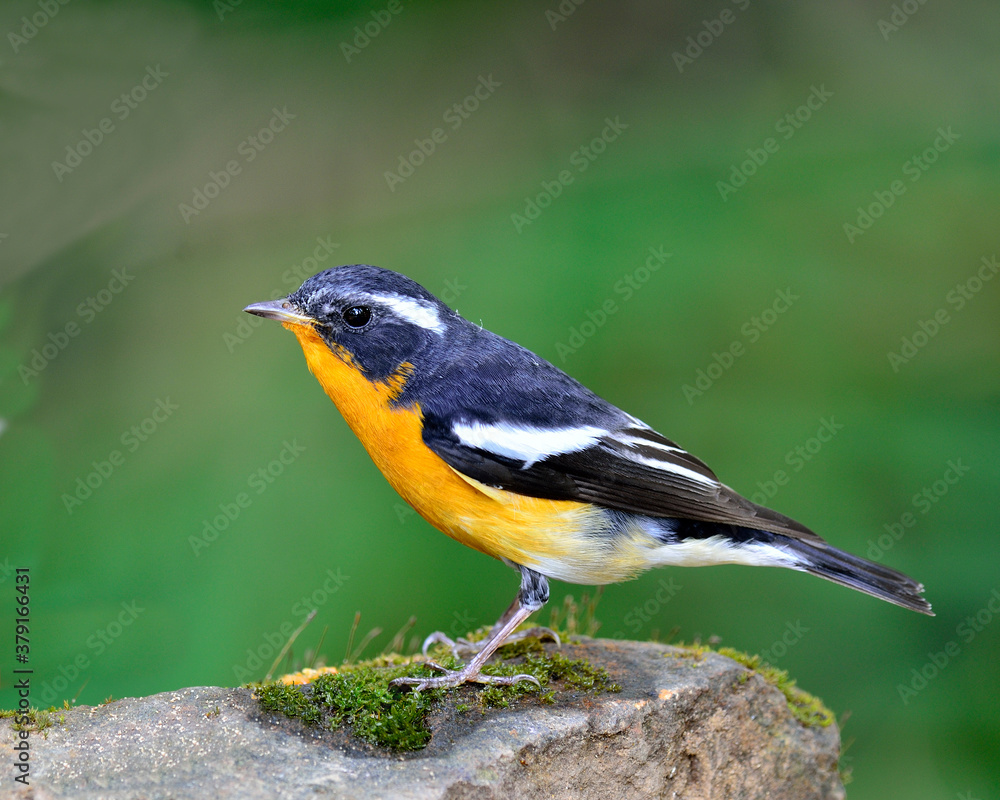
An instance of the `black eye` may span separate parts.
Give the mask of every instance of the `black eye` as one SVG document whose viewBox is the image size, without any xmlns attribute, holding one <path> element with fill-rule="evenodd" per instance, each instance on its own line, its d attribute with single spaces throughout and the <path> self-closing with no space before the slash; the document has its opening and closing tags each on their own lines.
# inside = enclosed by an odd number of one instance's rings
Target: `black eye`
<svg viewBox="0 0 1000 800">
<path fill-rule="evenodd" d="M 371 318 L 371 308 L 364 306 L 355 306 L 347 309 L 343 312 L 343 319 L 350 327 L 359 328 L 367 324 Z"/>
</svg>

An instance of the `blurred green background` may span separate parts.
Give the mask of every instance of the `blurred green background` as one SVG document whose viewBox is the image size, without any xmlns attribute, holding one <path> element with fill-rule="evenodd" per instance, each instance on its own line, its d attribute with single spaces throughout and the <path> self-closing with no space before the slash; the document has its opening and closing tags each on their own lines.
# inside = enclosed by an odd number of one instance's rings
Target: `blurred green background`
<svg viewBox="0 0 1000 800">
<path fill-rule="evenodd" d="M 704 638 L 768 656 L 848 719 L 843 729 L 852 798 L 997 798 L 1000 576 L 997 567 L 1000 394 L 1000 282 L 990 266 L 1000 254 L 997 6 L 993 3 L 552 3 L 523 6 L 447 3 L 330 4 L 229 2 L 73 2 L 52 15 L 36 2 L 5 2 L 0 12 L 0 544 L 1 706 L 12 707 L 14 568 L 31 568 L 33 703 L 48 705 L 263 678 L 278 642 L 315 606 L 319 614 L 294 645 L 297 659 L 328 629 L 322 650 L 331 664 L 341 660 L 356 611 L 362 632 L 381 626 L 372 654 L 415 614 L 415 635 L 491 624 L 513 596 L 518 580 L 507 568 L 443 537 L 400 503 L 308 372 L 293 336 L 241 313 L 243 305 L 287 293 L 312 272 L 340 263 L 373 263 L 409 274 L 471 319 L 529 347 L 705 459 L 729 485 L 806 523 L 839 546 L 902 569 L 924 581 L 938 617 L 928 619 L 798 573 L 732 567 L 660 571 L 606 590 L 598 613 L 606 636 Z M 554 603 L 585 588 L 554 583 Z"/>
</svg>

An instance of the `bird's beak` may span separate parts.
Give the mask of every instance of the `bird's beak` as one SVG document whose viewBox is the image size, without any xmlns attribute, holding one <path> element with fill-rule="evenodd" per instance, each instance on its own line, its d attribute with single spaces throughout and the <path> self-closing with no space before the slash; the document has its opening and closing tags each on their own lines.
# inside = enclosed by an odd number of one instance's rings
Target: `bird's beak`
<svg viewBox="0 0 1000 800">
<path fill-rule="evenodd" d="M 313 318 L 302 314 L 286 297 L 275 300 L 251 304 L 244 308 L 245 312 L 283 323 L 312 326 L 316 323 Z"/>
</svg>

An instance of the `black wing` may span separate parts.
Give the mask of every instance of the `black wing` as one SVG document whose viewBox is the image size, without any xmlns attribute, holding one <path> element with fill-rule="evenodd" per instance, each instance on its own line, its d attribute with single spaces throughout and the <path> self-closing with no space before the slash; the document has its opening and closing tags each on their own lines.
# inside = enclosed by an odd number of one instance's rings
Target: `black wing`
<svg viewBox="0 0 1000 800">
<path fill-rule="evenodd" d="M 579 434 L 580 447 L 545 455 L 530 447 L 530 429 L 517 430 L 513 436 L 508 426 L 491 424 L 495 440 L 509 434 L 512 446 L 500 447 L 494 442 L 485 446 L 461 434 L 470 424 L 461 418 L 448 419 L 431 414 L 424 417 L 423 441 L 455 470 L 484 484 L 535 497 L 593 503 L 613 509 L 656 517 L 678 518 L 733 525 L 775 532 L 818 544 L 823 541 L 804 526 L 776 512 L 750 502 L 720 482 L 711 470 L 701 461 L 650 428 L 638 423 L 595 434 L 592 429 Z M 543 436 L 552 432 L 539 430 L 539 442 L 549 442 Z M 567 428 L 567 443 L 574 433 Z M 526 452 L 516 456 L 518 446 Z"/>
</svg>

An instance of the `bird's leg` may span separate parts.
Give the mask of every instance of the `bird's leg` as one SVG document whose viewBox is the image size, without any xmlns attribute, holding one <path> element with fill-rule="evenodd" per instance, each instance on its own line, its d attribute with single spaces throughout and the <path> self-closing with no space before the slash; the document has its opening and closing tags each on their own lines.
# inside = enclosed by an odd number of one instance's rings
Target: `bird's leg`
<svg viewBox="0 0 1000 800">
<path fill-rule="evenodd" d="M 526 619 L 545 604 L 549 595 L 548 583 L 544 576 L 525 567 L 519 566 L 522 576 L 521 585 L 517 598 L 502 616 L 471 661 L 460 670 L 451 670 L 432 662 L 427 662 L 428 666 L 443 672 L 443 676 L 430 678 L 403 677 L 391 681 L 392 686 L 413 686 L 416 691 L 432 688 L 449 688 L 469 682 L 502 685 L 511 685 L 521 681 L 529 681 L 539 685 L 535 677 L 525 674 L 510 676 L 491 676 L 482 674 L 481 669 L 493 654 Z"/>
<path fill-rule="evenodd" d="M 515 599 L 496 623 L 492 627 L 488 635 L 482 640 L 474 642 L 464 637 L 451 638 L 446 634 L 440 631 L 434 632 L 427 636 L 422 644 L 421 653 L 426 656 L 431 646 L 440 643 L 445 645 L 449 648 L 456 659 L 461 659 L 462 655 L 473 655 L 479 652 L 485 644 L 502 625 L 506 622 L 519 606 L 519 599 Z"/>
<path fill-rule="evenodd" d="M 443 643 L 450 649 L 454 657 L 458 659 L 463 655 L 474 655 L 479 652 L 506 623 L 517 610 L 519 606 L 519 598 L 515 599 L 496 623 L 492 627 L 484 639 L 477 641 L 471 641 L 464 637 L 459 637 L 453 640 L 441 631 L 430 634 L 422 643 L 422 653 L 426 656 L 430 647 L 438 643 Z M 557 645 L 561 644 L 558 634 L 552 629 L 545 627 L 534 627 L 526 630 L 512 633 L 501 644 L 508 644 L 532 637 L 554 641 Z"/>
</svg>

